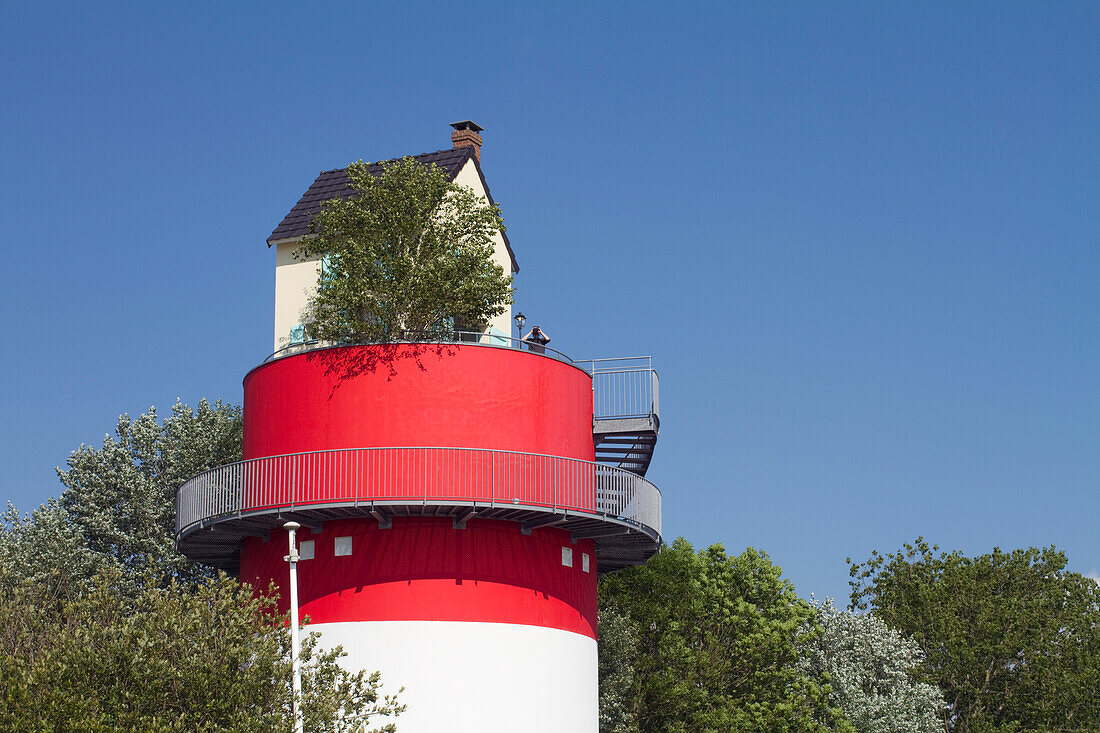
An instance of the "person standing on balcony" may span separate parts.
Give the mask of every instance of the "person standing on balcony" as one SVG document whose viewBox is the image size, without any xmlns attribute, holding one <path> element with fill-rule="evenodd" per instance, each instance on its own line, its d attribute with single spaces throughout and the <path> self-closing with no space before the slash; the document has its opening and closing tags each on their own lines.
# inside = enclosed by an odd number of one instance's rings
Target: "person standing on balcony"
<svg viewBox="0 0 1100 733">
<path fill-rule="evenodd" d="M 545 344 L 549 343 L 551 339 L 542 331 L 540 327 L 536 325 L 531 330 L 524 338 L 523 340 L 529 344 L 529 351 L 536 353 L 545 353 Z"/>
</svg>

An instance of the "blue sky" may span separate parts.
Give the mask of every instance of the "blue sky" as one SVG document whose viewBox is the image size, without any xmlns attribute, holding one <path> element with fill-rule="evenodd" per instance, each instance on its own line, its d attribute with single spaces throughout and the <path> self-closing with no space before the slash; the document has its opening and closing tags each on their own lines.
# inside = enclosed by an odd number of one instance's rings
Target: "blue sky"
<svg viewBox="0 0 1100 733">
<path fill-rule="evenodd" d="M 448 122 L 470 117 L 485 127 L 483 165 L 520 261 L 518 305 L 573 357 L 652 354 L 662 376 L 662 434 L 650 475 L 664 492 L 666 537 L 766 550 L 803 593 L 847 597 L 847 557 L 892 550 L 917 536 L 969 553 L 1055 543 L 1081 573 L 1100 569 L 1100 247 L 1100 9 L 1088 3 L 695 3 L 579 3 L 533 8 L 521 3 L 189 4 L 4 2 L 0 32 L 0 193 L 6 206 L 0 286 L 3 356 L 0 496 L 27 510 L 61 490 L 53 471 L 80 443 L 99 444 L 120 413 L 218 397 L 239 403 L 242 376 L 270 351 L 274 260 L 263 240 L 321 169 L 450 147 Z"/>
</svg>

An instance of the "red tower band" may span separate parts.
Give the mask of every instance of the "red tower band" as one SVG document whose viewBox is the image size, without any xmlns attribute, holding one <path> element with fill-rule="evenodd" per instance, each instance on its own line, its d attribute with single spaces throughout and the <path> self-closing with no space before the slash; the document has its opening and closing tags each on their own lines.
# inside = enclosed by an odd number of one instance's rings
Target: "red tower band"
<svg viewBox="0 0 1100 733">
<path fill-rule="evenodd" d="M 563 482 L 561 457 L 592 461 L 592 377 L 572 365 L 514 350 L 464 345 L 404 345 L 324 349 L 275 360 L 250 371 L 245 380 L 245 458 L 249 459 L 316 452 L 298 466 L 285 459 L 275 470 L 269 496 L 257 489 L 265 482 L 256 480 L 248 504 L 255 509 L 298 503 L 343 503 L 350 496 L 377 501 L 411 499 L 512 502 L 515 493 L 503 491 L 510 474 L 521 476 L 529 491 L 523 503 L 595 511 L 594 468 L 587 480 L 581 471 Z M 595 636 L 596 547 L 591 539 L 571 544 L 569 533 L 549 526 L 523 533 L 521 523 L 471 519 L 461 531 L 450 517 L 394 516 L 384 530 L 370 517 L 313 523 L 318 532 L 301 531 L 299 541 L 311 543 L 312 563 L 304 563 L 299 590 L 301 609 L 315 624 L 339 621 L 426 620 L 533 624 Z M 241 543 L 240 577 L 261 587 L 286 575 L 283 544 L 252 536 Z M 336 537 L 352 552 L 336 556 Z M 561 563 L 562 547 L 574 556 L 571 565 Z"/>
</svg>

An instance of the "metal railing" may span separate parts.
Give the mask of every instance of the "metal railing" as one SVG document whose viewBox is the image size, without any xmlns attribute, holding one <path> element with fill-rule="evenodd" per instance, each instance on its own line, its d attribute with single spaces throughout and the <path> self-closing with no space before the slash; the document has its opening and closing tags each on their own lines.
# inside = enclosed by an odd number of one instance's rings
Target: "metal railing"
<svg viewBox="0 0 1100 733">
<path fill-rule="evenodd" d="M 651 530 L 661 536 L 661 493 L 654 484 L 630 472 L 595 462 L 539 454 L 494 450 L 451 448 L 401 447 L 319 451 L 259 458 L 213 468 L 188 479 L 177 492 L 176 538 L 191 529 L 235 516 L 287 508 L 298 509 L 325 504 L 356 505 L 362 503 L 461 505 L 473 503 L 585 513 Z"/>
<path fill-rule="evenodd" d="M 345 342 L 312 340 L 286 345 L 265 358 L 264 364 L 288 356 L 325 349 L 357 345 L 382 344 L 388 345 L 407 344 L 428 346 L 454 344 L 466 344 L 527 351 L 543 355 L 581 368 L 592 376 L 594 395 L 594 417 L 599 419 L 659 416 L 659 381 L 650 356 L 580 360 L 575 361 L 562 352 L 498 333 L 456 331 L 447 333 L 410 332 L 401 340 L 385 342 L 359 341 L 350 340 Z"/>
<path fill-rule="evenodd" d="M 518 338 L 497 333 L 489 333 L 462 331 L 452 332 L 408 332 L 400 339 L 382 342 L 367 340 L 325 341 L 316 339 L 289 344 L 278 349 L 265 359 L 264 363 L 288 356 L 329 348 L 336 348 L 346 346 L 383 344 L 387 345 L 410 344 L 427 346 L 445 344 L 467 344 L 527 351 L 547 356 L 571 365 L 574 361 L 565 354 L 547 346 L 541 346 Z"/>
<path fill-rule="evenodd" d="M 592 375 L 594 395 L 594 415 L 596 419 L 606 419 L 654 416 L 659 417 L 659 381 L 650 356 L 582 360 L 574 363 Z"/>
</svg>

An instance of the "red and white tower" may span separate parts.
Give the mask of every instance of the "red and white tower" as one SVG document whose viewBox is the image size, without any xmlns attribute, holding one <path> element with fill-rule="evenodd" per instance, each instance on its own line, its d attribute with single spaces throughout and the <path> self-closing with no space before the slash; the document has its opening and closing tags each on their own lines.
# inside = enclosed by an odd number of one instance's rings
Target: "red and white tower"
<svg viewBox="0 0 1100 733">
<path fill-rule="evenodd" d="M 346 194 L 341 171 L 324 171 L 269 239 L 276 252 L 276 351 L 244 379 L 244 461 L 206 471 L 183 484 L 177 498 L 177 543 L 190 558 L 224 568 L 261 587 L 287 582 L 285 521 L 299 522 L 299 606 L 326 645 L 343 644 L 351 667 L 382 670 L 387 691 L 403 686 L 408 710 L 398 721 L 402 733 L 596 732 L 597 728 L 596 575 L 646 561 L 661 542 L 661 495 L 644 476 L 658 433 L 657 377 L 648 358 L 575 362 L 551 348 L 532 347 L 509 336 L 511 315 L 506 314 L 483 333 L 458 335 L 444 343 L 329 345 L 305 341 L 296 320 L 319 265 L 290 258 L 322 199 Z M 417 157 L 440 165 L 491 200 L 480 169 L 480 128 L 468 121 L 455 124 L 454 148 Z M 497 256 L 517 271 L 507 239 L 500 239 Z"/>
</svg>

